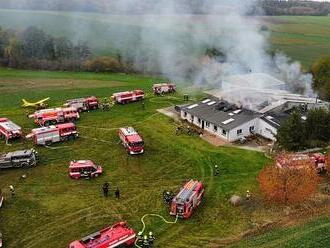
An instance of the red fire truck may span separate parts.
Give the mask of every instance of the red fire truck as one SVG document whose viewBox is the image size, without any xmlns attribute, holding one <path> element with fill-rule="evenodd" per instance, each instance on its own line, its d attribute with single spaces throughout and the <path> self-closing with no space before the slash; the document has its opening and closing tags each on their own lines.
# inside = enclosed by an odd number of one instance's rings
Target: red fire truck
<svg viewBox="0 0 330 248">
<path fill-rule="evenodd" d="M 71 178 L 75 179 L 84 178 L 88 178 L 97 177 L 102 174 L 103 170 L 101 166 L 100 165 L 96 165 L 90 160 L 79 160 L 77 161 L 71 161 L 69 165 L 69 174 Z"/>
<path fill-rule="evenodd" d="M 133 229 L 129 228 L 126 222 L 119 222 L 111 227 L 107 227 L 102 230 L 87 236 L 79 240 L 72 242 L 69 246 L 69 248 L 103 248 L 130 247 L 134 246 L 136 235 Z"/>
<path fill-rule="evenodd" d="M 315 166 L 318 172 L 322 172 L 326 170 L 326 160 L 325 156 L 321 153 L 312 153 L 308 154 L 297 153 L 293 154 L 292 153 L 289 157 L 285 157 L 279 156 L 277 158 L 276 165 L 280 168 L 290 166 L 290 168 L 296 168 L 298 169 L 305 165 L 304 164 L 303 161 L 311 161 Z"/>
<path fill-rule="evenodd" d="M 176 91 L 176 85 L 172 83 L 162 83 L 158 84 L 154 84 L 152 89 L 153 89 L 154 94 L 159 94 L 172 93 Z"/>
<path fill-rule="evenodd" d="M 135 91 L 130 91 L 114 93 L 111 98 L 113 102 L 120 103 L 120 104 L 124 104 L 137 101 L 140 101 L 144 99 L 144 92 L 141 90 L 133 90 Z"/>
<path fill-rule="evenodd" d="M 70 107 L 66 107 L 68 108 L 63 108 L 45 109 L 37 111 L 33 114 L 28 116 L 30 117 L 28 118 L 34 118 L 35 125 L 36 124 L 41 126 L 45 126 L 54 125 L 58 123 L 70 122 L 78 120 L 80 117 L 78 112 L 76 108 Z"/>
<path fill-rule="evenodd" d="M 124 146 L 129 154 L 133 155 L 136 154 L 140 154 L 144 152 L 144 142 L 141 137 L 135 130 L 133 127 L 123 127 L 125 128 L 120 128 L 118 133 L 121 141 Z"/>
<path fill-rule="evenodd" d="M 4 136 L 7 142 L 9 139 L 20 138 L 22 135 L 22 131 L 21 127 L 16 124 L 10 120 L 6 118 L 0 118 L 0 137 L 3 136 Z"/>
<path fill-rule="evenodd" d="M 71 123 L 63 123 L 65 124 L 52 125 L 52 126 L 37 128 L 32 130 L 31 133 L 26 136 L 27 139 L 31 138 L 36 145 L 50 145 L 53 143 L 64 141 L 77 138 L 79 134 L 78 133 L 75 124 Z"/>
<path fill-rule="evenodd" d="M 181 218 L 185 218 L 183 219 L 189 218 L 192 214 L 194 209 L 198 207 L 200 204 L 202 200 L 204 193 L 204 188 L 202 182 L 195 180 L 190 180 L 182 187 L 180 191 L 173 199 L 171 205 L 171 209 L 170 214 L 175 216 L 177 215 Z"/>
<path fill-rule="evenodd" d="M 94 96 L 89 96 L 91 97 L 84 98 L 80 98 L 67 100 L 66 104 L 63 105 L 67 107 L 72 107 L 77 109 L 79 113 L 80 112 L 85 111 L 98 109 L 99 107 L 99 103 L 98 99 Z"/>
</svg>

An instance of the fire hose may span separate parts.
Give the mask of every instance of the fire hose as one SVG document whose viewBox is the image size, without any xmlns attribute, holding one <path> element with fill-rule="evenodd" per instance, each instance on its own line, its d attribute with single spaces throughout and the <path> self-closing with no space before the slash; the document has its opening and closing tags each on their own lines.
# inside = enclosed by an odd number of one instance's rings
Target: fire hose
<svg viewBox="0 0 330 248">
<path fill-rule="evenodd" d="M 161 219 L 167 224 L 176 224 L 178 220 L 178 215 L 176 215 L 176 217 L 174 221 L 169 221 L 164 218 L 164 217 L 158 214 L 145 214 L 141 219 L 142 224 L 143 226 L 141 231 L 139 232 L 144 233 L 146 225 L 145 224 L 144 220 L 147 216 L 151 216 L 160 218 Z M 138 240 L 137 238 L 135 241 L 135 246 L 139 248 L 143 248 L 137 244 Z"/>
</svg>

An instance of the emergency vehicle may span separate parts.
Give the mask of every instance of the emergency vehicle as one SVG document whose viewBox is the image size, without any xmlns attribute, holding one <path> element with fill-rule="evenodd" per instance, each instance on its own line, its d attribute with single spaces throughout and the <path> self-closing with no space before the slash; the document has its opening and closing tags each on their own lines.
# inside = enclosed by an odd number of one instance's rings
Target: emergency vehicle
<svg viewBox="0 0 330 248">
<path fill-rule="evenodd" d="M 185 219 L 190 217 L 192 214 L 194 209 L 198 207 L 200 204 L 202 200 L 204 193 L 204 188 L 202 182 L 195 180 L 190 180 L 183 186 L 178 194 L 172 199 L 170 214 L 175 216 L 178 215 L 178 217 L 183 218 Z"/>
<path fill-rule="evenodd" d="M 20 138 L 22 135 L 22 131 L 21 127 L 16 124 L 10 120 L 6 118 L 0 118 L 0 136 L 4 136 L 7 142 L 9 139 Z"/>
<path fill-rule="evenodd" d="M 66 108 L 61 108 L 45 109 L 37 111 L 33 114 L 28 116 L 30 117 L 28 118 L 34 118 L 35 125 L 36 124 L 40 126 L 45 126 L 54 125 L 58 123 L 70 122 L 78 120 L 80 117 L 78 112 L 76 108 L 72 107 L 68 107 Z"/>
<path fill-rule="evenodd" d="M 109 248 L 130 247 L 134 246 L 136 235 L 133 229 L 129 228 L 126 222 L 120 222 L 110 227 L 107 227 L 102 230 L 87 236 L 79 240 L 72 242 L 69 246 L 69 248 Z"/>
<path fill-rule="evenodd" d="M 38 161 L 39 156 L 37 151 L 33 149 L 28 149 L 30 150 L 20 150 L 12 152 L 9 152 L 5 154 L 1 154 L 0 157 L 0 171 L 1 169 L 14 168 L 24 168 L 36 166 Z"/>
<path fill-rule="evenodd" d="M 84 178 L 88 178 L 97 177 L 102 174 L 103 170 L 101 166 L 100 165 L 96 165 L 90 160 L 79 160 L 77 161 L 71 161 L 69 165 L 69 174 L 71 178 L 75 179 Z"/>
<path fill-rule="evenodd" d="M 318 172 L 322 172 L 325 171 L 326 167 L 326 160 L 325 156 L 321 153 L 316 153 L 306 154 L 297 153 L 289 155 L 289 158 L 279 156 L 277 159 L 276 164 L 279 168 L 290 166 L 290 168 L 295 168 L 300 169 L 303 165 L 304 164 L 300 162 L 303 161 L 311 161 L 314 165 Z"/>
<path fill-rule="evenodd" d="M 118 134 L 121 141 L 124 146 L 129 154 L 133 155 L 136 154 L 140 154 L 144 152 L 144 142 L 140 136 L 135 130 L 133 127 L 123 127 L 125 128 L 120 128 Z"/>
<path fill-rule="evenodd" d="M 66 107 L 72 107 L 77 109 L 79 113 L 80 112 L 85 111 L 98 109 L 99 107 L 99 103 L 98 99 L 94 96 L 89 96 L 91 97 L 84 98 L 80 98 L 67 100 L 66 104 L 63 105 Z"/>
<path fill-rule="evenodd" d="M 154 93 L 155 94 L 159 94 L 172 93 L 176 91 L 176 85 L 172 83 L 162 83 L 158 84 L 154 84 L 152 88 Z"/>
<path fill-rule="evenodd" d="M 36 145 L 50 145 L 53 143 L 64 141 L 77 138 L 79 134 L 74 123 L 63 123 L 65 124 L 52 125 L 52 126 L 37 128 L 32 130 L 31 133 L 26 136 L 27 139 L 31 138 Z"/>
<path fill-rule="evenodd" d="M 117 103 L 124 104 L 137 101 L 140 101 L 144 99 L 144 92 L 141 90 L 133 90 L 135 91 L 130 91 L 114 93 L 111 97 L 112 101 Z"/>
</svg>

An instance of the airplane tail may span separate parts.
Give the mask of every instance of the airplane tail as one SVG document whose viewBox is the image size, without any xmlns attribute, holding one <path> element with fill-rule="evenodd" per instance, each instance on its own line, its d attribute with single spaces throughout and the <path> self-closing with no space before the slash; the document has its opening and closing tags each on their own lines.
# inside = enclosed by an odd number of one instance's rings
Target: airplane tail
<svg viewBox="0 0 330 248">
<path fill-rule="evenodd" d="M 29 105 L 29 102 L 24 99 L 22 99 L 23 104 L 21 105 L 24 106 L 25 106 Z"/>
</svg>

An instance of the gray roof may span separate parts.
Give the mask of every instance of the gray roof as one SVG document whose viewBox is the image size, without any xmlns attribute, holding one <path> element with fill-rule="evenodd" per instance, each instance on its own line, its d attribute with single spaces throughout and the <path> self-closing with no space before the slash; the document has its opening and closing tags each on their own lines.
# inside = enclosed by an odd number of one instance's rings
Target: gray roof
<svg viewBox="0 0 330 248">
<path fill-rule="evenodd" d="M 243 108 L 239 110 L 236 106 L 233 110 L 227 111 L 220 110 L 216 107 L 220 104 L 232 105 L 224 101 L 217 98 L 209 98 L 204 101 L 189 104 L 181 107 L 182 111 L 186 112 L 196 117 L 216 125 L 220 127 L 225 130 L 230 130 L 256 118 L 261 116 L 261 115 L 253 111 Z M 222 123 L 230 119 L 234 120 L 226 124 Z M 237 111 L 235 114 L 235 109 Z"/>
<path fill-rule="evenodd" d="M 260 118 L 270 125 L 275 128 L 279 128 L 284 121 L 287 120 L 290 115 L 291 114 L 284 112 L 278 113 L 272 112 L 270 112 Z"/>
</svg>

